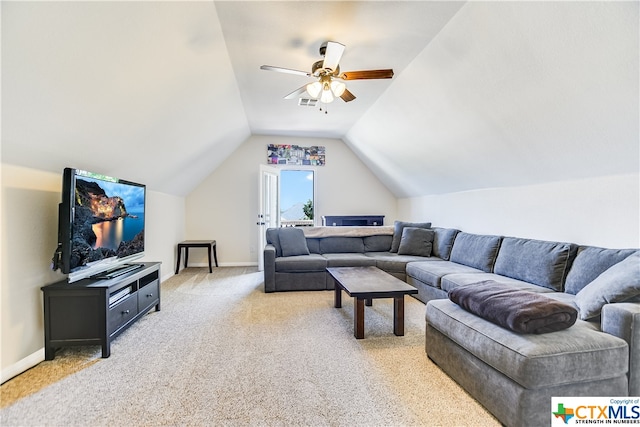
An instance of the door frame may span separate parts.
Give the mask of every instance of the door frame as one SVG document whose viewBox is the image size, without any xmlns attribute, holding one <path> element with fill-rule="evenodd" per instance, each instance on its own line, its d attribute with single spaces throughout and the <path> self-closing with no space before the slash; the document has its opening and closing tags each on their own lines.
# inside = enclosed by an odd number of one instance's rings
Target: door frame
<svg viewBox="0 0 640 427">
<path fill-rule="evenodd" d="M 258 233 L 258 267 L 259 271 L 264 271 L 264 262 L 263 251 L 266 244 L 266 232 L 267 228 L 276 227 L 280 227 L 280 169 L 269 165 L 260 164 L 259 173 L 258 205 L 257 224 L 259 228 Z"/>
</svg>

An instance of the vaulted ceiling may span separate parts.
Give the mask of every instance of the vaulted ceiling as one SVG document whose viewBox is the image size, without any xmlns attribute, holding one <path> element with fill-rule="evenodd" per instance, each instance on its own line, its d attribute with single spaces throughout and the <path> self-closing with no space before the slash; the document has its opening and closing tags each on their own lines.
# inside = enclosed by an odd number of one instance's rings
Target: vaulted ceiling
<svg viewBox="0 0 640 427">
<path fill-rule="evenodd" d="M 398 198 L 486 188 L 639 172 L 639 2 L 531 2 L 379 1 L 345 2 L 322 1 L 106 2 L 2 2 L 2 162 L 57 172 L 70 165 L 146 183 L 151 189 L 185 196 L 252 135 L 318 136 L 342 139 Z M 348 104 L 338 100 L 326 106 L 327 114 L 282 97 L 312 80 L 307 77 L 259 70 L 263 64 L 306 71 L 319 59 L 319 45 L 330 39 L 347 45 L 340 63 L 342 70 L 394 68 L 394 79 L 347 81 L 348 89 L 358 97 Z"/>
</svg>

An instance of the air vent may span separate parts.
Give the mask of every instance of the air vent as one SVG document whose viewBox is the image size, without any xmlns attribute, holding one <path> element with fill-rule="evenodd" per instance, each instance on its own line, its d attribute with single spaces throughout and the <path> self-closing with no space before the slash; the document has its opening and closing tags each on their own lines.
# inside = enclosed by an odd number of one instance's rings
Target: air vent
<svg viewBox="0 0 640 427">
<path fill-rule="evenodd" d="M 315 99 L 303 98 L 299 98 L 298 105 L 302 106 L 311 107 L 315 107 L 317 102 L 317 100 Z"/>
</svg>

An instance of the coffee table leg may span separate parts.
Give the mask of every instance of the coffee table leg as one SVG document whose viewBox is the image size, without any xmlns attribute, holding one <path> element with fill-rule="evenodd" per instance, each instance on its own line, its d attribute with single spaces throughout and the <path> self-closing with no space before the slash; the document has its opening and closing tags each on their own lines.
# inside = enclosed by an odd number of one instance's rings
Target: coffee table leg
<svg viewBox="0 0 640 427">
<path fill-rule="evenodd" d="M 364 339 L 364 306 L 365 300 L 360 298 L 354 298 L 354 335 L 356 339 Z"/>
<path fill-rule="evenodd" d="M 342 304 L 342 300 L 341 296 L 342 290 L 340 286 L 334 280 L 334 289 L 335 287 L 334 294 L 334 307 L 337 308 L 341 308 Z"/>
<path fill-rule="evenodd" d="M 397 336 L 404 336 L 404 295 L 394 297 L 394 334 Z"/>
</svg>

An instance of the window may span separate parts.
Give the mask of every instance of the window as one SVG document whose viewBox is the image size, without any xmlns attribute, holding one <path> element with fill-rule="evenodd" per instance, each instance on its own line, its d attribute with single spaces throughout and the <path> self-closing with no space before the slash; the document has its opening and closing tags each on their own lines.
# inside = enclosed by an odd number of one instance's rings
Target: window
<svg viewBox="0 0 640 427">
<path fill-rule="evenodd" d="M 281 222 L 282 226 L 314 226 L 314 170 L 281 170 L 280 179 L 280 190 Z"/>
</svg>

